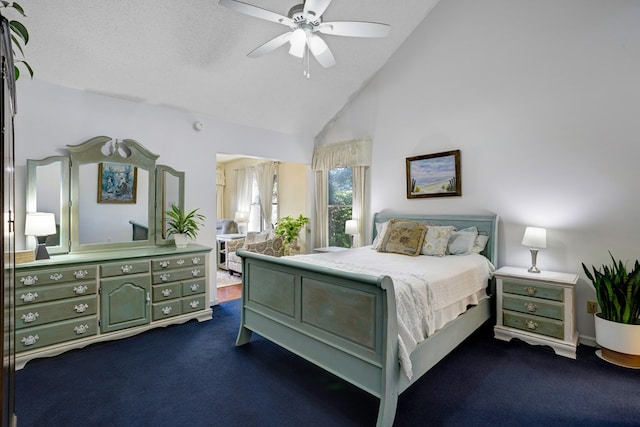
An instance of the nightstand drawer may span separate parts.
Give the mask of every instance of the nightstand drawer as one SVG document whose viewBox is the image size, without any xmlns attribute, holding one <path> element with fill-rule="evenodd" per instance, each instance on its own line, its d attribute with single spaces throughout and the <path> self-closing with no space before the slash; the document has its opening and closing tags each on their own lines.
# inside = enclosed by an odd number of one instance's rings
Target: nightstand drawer
<svg viewBox="0 0 640 427">
<path fill-rule="evenodd" d="M 503 294 L 503 308 L 509 310 L 559 320 L 564 320 L 564 304 L 560 302 L 552 301 L 509 294 Z"/>
<path fill-rule="evenodd" d="M 535 316 L 529 316 L 522 314 L 503 310 L 503 320 L 504 326 L 526 331 L 559 339 L 564 339 L 564 322 Z"/>
<path fill-rule="evenodd" d="M 503 279 L 503 292 L 513 294 L 558 301 L 564 301 L 564 297 L 563 288 L 556 286 L 551 286 L 545 285 L 531 281 L 524 281 L 509 279 Z"/>
</svg>

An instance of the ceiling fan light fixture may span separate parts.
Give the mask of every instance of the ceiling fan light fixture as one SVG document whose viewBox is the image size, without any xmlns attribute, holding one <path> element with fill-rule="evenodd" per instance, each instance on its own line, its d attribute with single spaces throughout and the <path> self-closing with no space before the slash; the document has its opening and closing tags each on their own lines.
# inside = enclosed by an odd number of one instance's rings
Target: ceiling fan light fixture
<svg viewBox="0 0 640 427">
<path fill-rule="evenodd" d="M 306 33 L 302 28 L 298 28 L 292 32 L 290 39 L 290 47 L 289 54 L 290 54 L 299 58 L 303 58 L 304 54 L 304 50 L 307 38 Z"/>
<path fill-rule="evenodd" d="M 327 44 L 323 42 L 321 38 L 317 36 L 313 36 L 308 39 L 309 46 L 314 55 L 321 55 L 325 52 L 326 52 L 328 48 Z"/>
</svg>

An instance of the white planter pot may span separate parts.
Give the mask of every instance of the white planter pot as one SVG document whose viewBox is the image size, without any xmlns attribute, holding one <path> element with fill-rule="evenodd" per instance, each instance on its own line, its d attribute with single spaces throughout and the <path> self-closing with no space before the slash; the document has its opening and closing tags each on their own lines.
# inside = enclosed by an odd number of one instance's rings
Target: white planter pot
<svg viewBox="0 0 640 427">
<path fill-rule="evenodd" d="M 175 246 L 179 248 L 183 248 L 187 246 L 189 237 L 185 234 L 173 234 L 174 238 Z"/>
<path fill-rule="evenodd" d="M 625 324 L 610 321 L 602 318 L 597 313 L 595 316 L 595 330 L 596 342 L 605 350 L 599 356 L 607 360 L 617 364 L 621 364 L 625 366 L 637 368 L 637 364 L 640 359 L 640 325 Z M 620 357 L 612 354 L 606 350 L 620 354 Z M 627 359 L 627 363 L 623 362 Z"/>
</svg>

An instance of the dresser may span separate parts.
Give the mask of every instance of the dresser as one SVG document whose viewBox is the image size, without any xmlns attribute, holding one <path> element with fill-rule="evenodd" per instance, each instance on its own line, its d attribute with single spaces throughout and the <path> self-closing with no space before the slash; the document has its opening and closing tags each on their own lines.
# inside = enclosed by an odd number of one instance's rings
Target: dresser
<svg viewBox="0 0 640 427">
<path fill-rule="evenodd" d="M 209 259 L 211 248 L 194 244 L 183 248 L 169 246 L 147 247 L 132 249 L 68 254 L 53 256 L 49 259 L 16 265 L 16 368 L 20 369 L 33 358 L 57 355 L 67 350 L 83 347 L 91 343 L 127 337 L 153 328 L 185 322 L 192 319 L 203 321 L 211 319 L 212 313 L 209 303 Z"/>
<path fill-rule="evenodd" d="M 495 338 L 508 341 L 515 337 L 530 344 L 550 346 L 559 355 L 575 359 L 578 337 L 575 327 L 575 288 L 578 278 L 576 274 L 545 271 L 538 273 L 529 273 L 526 268 L 503 267 L 495 271 L 497 302 L 496 325 L 494 329 Z"/>
</svg>

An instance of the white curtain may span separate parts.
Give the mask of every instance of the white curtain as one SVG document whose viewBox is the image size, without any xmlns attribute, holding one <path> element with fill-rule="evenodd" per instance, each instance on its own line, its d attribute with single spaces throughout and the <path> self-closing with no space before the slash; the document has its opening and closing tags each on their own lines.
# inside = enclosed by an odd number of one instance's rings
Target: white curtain
<svg viewBox="0 0 640 427">
<path fill-rule="evenodd" d="M 276 163 L 271 161 L 270 161 L 257 164 L 254 169 L 257 183 L 260 205 L 265 224 L 265 230 L 270 230 L 273 228 L 272 221 L 272 206 L 273 192 L 274 176 L 276 172 Z"/>
<path fill-rule="evenodd" d="M 354 246 L 359 246 L 359 242 L 365 241 L 363 232 L 364 228 L 365 192 L 365 172 L 371 161 L 371 141 L 367 138 L 361 138 L 352 140 L 326 144 L 315 148 L 311 166 L 316 173 L 316 241 L 318 247 L 327 246 L 328 242 L 328 170 L 344 167 L 352 167 L 353 173 L 352 219 L 358 220 L 358 234 L 354 236 Z"/>
<path fill-rule="evenodd" d="M 218 219 L 224 219 L 224 188 L 226 184 L 226 180 L 225 173 L 224 169 L 220 168 L 216 168 L 216 215 Z"/>
<path fill-rule="evenodd" d="M 237 170 L 236 208 L 236 212 L 249 212 L 251 207 L 251 202 L 253 178 L 253 168 L 243 168 Z"/>
</svg>

